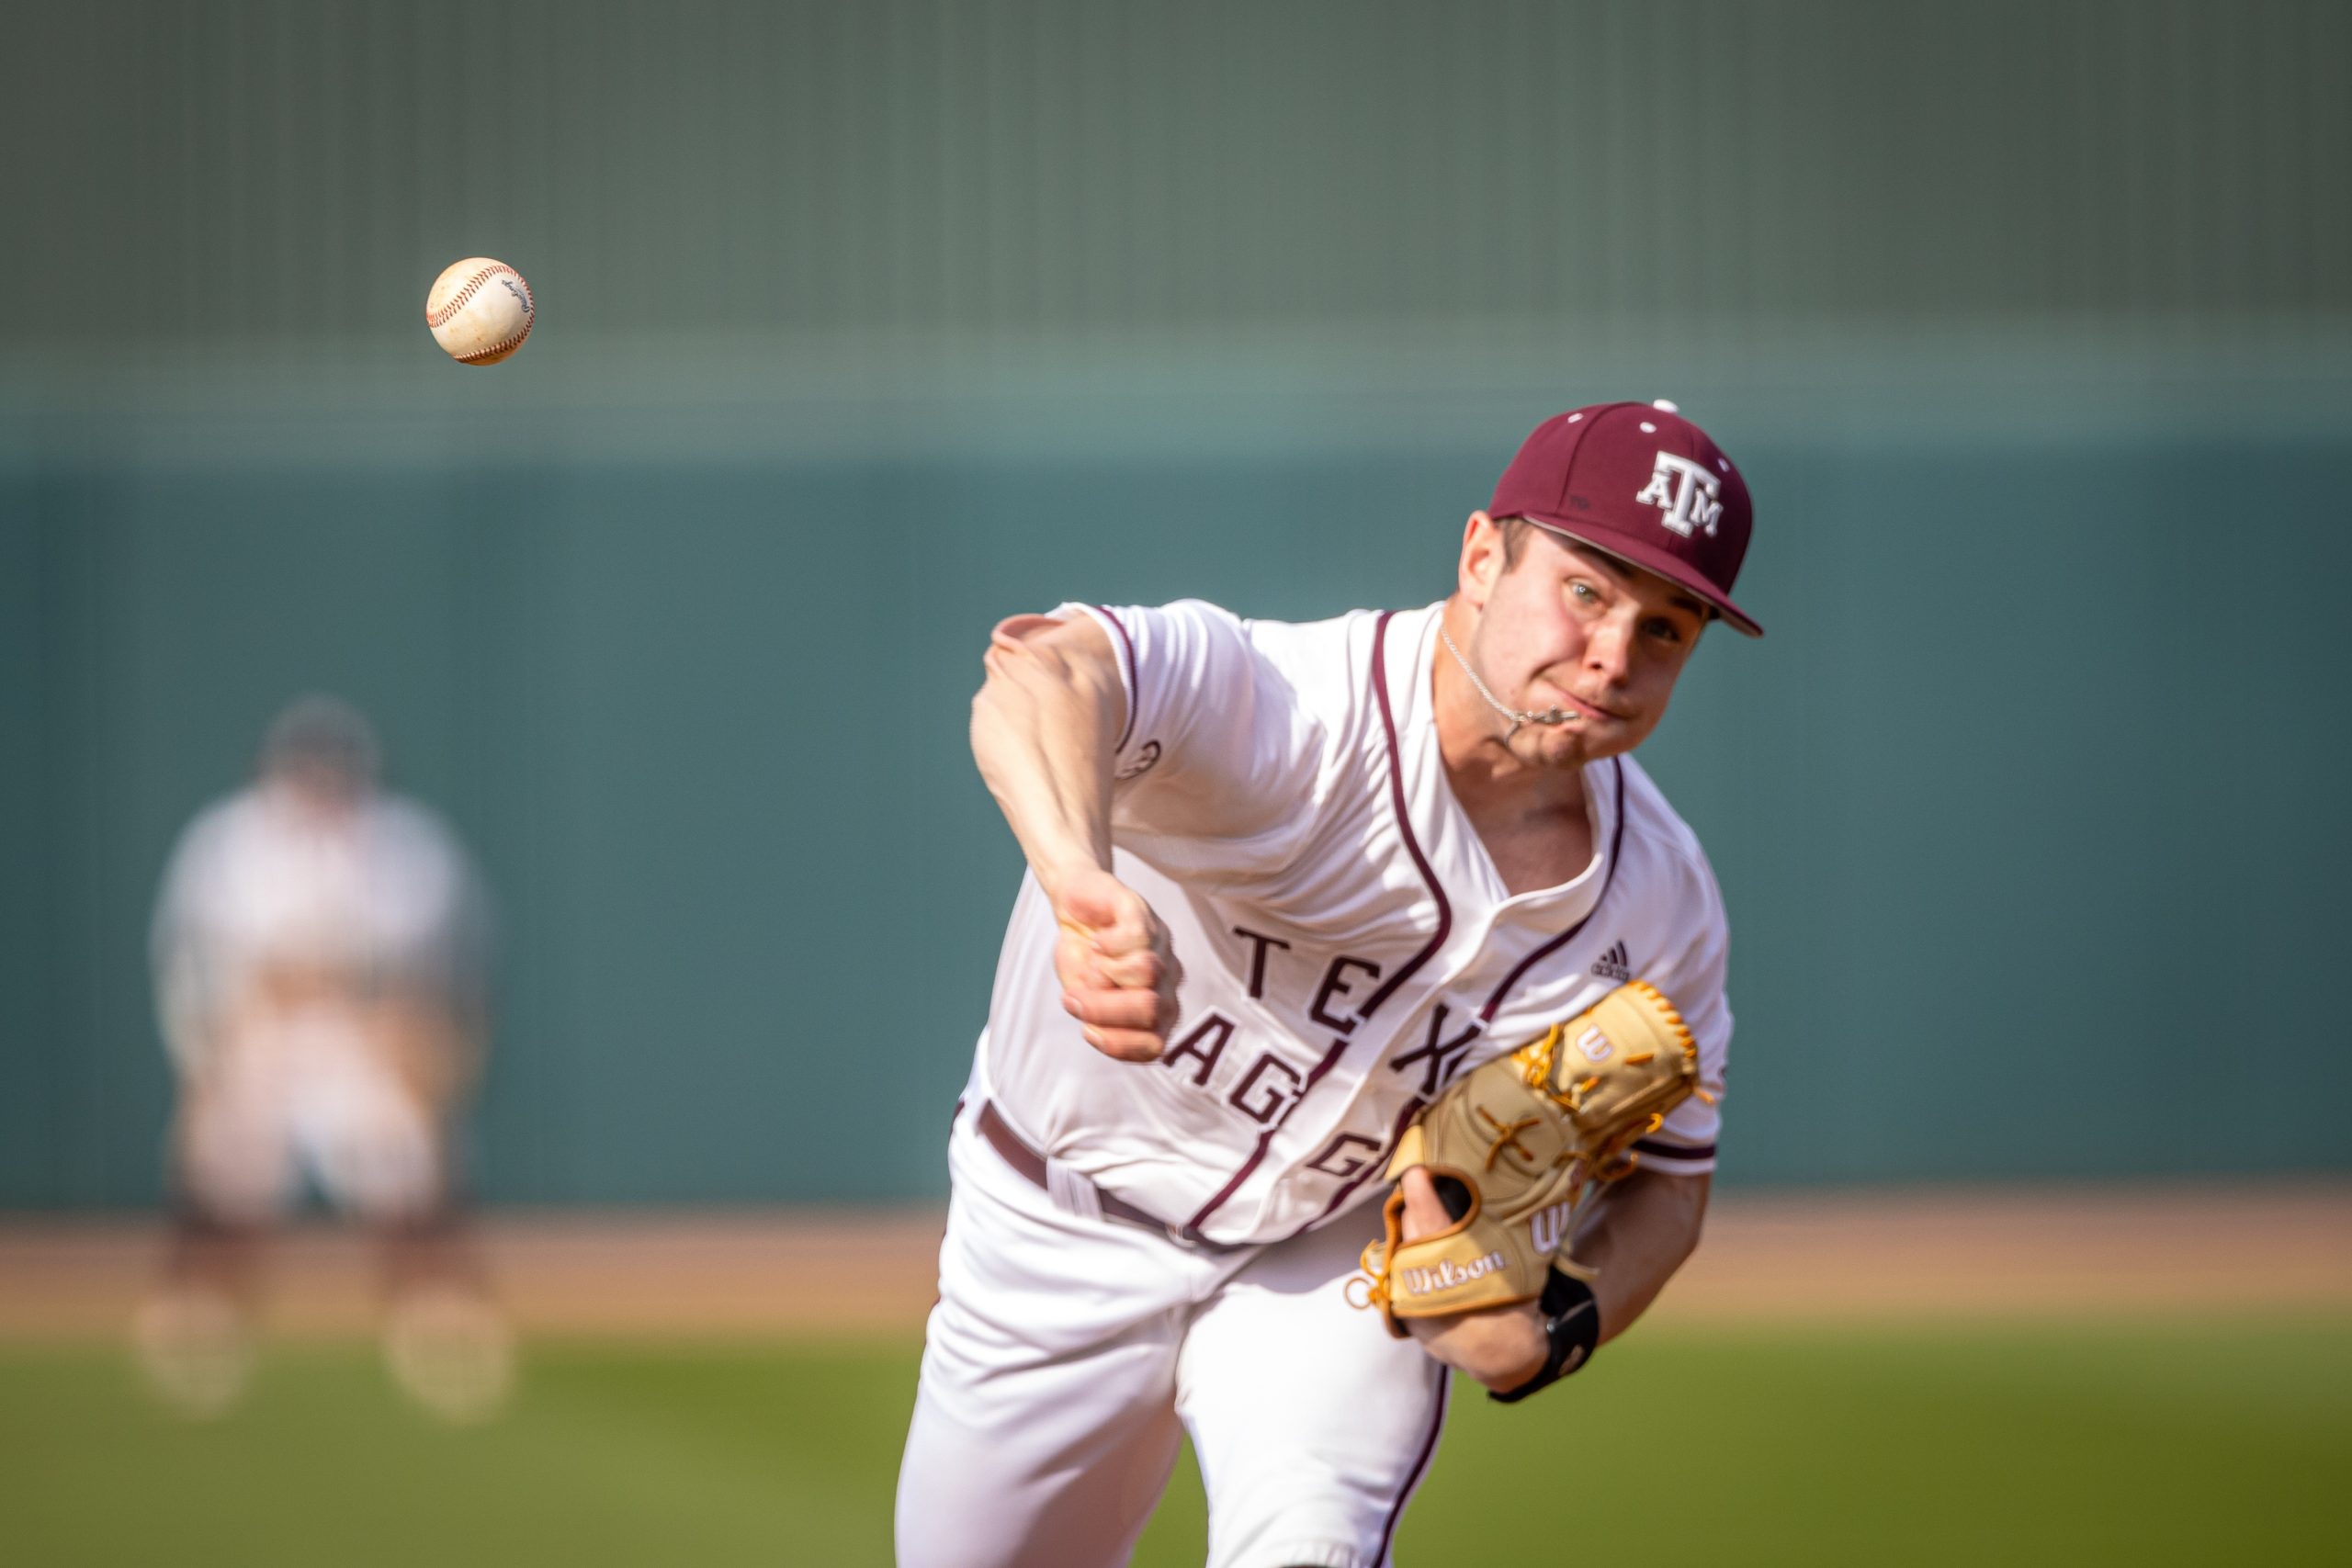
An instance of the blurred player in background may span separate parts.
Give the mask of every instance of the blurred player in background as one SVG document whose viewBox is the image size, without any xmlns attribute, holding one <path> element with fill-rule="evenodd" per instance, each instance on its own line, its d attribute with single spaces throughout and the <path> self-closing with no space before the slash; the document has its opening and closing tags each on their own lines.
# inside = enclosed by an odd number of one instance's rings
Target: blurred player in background
<svg viewBox="0 0 2352 1568">
<path fill-rule="evenodd" d="M 458 1222 L 454 1132 L 484 1051 L 487 924 L 481 886 L 451 830 L 424 807 L 378 788 L 379 747 L 365 718 L 339 700 L 311 695 L 291 705 L 267 730 L 255 783 L 201 812 L 175 847 L 153 925 L 153 956 L 162 1032 L 179 1085 L 169 1147 L 175 1213 L 163 1287 L 136 1325 L 141 1357 L 163 1393 L 194 1414 L 219 1414 L 236 1401 L 248 1379 L 263 1240 L 310 1182 L 332 1206 L 367 1225 L 381 1244 L 387 1361 L 398 1383 L 431 1411 L 456 1420 L 488 1415 L 511 1383 L 511 1348 Z"/>
</svg>

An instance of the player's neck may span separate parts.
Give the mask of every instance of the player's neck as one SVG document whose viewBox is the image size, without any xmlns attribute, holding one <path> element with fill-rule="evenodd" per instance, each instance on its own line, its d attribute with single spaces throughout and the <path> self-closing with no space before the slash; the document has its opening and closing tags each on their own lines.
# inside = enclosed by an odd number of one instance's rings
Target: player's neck
<svg viewBox="0 0 2352 1568">
<path fill-rule="evenodd" d="M 1521 757 L 1493 733 L 1471 739 L 1459 760 L 1445 749 L 1443 723 L 1440 725 L 1440 744 L 1450 787 L 1508 893 L 1516 896 L 1560 886 L 1578 876 L 1591 862 L 1594 846 L 1582 766 Z"/>
<path fill-rule="evenodd" d="M 1555 813 L 1582 820 L 1587 794 L 1581 756 L 1564 760 L 1526 758 L 1492 733 L 1468 744 L 1459 754 L 1446 746 L 1443 724 L 1440 726 L 1440 747 L 1449 781 L 1459 802 L 1476 818 L 1489 812 L 1524 817 Z"/>
</svg>

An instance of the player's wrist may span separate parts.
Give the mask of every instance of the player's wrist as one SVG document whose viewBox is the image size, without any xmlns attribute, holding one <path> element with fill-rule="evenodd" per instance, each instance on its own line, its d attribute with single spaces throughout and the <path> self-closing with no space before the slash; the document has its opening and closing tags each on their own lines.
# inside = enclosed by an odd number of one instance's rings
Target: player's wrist
<svg viewBox="0 0 2352 1568">
<path fill-rule="evenodd" d="M 1489 1397 L 1498 1403 L 1515 1403 L 1580 1370 L 1590 1359 L 1599 1345 L 1602 1331 L 1597 1298 L 1587 1281 L 1555 1269 L 1550 1273 L 1538 1306 L 1544 1325 L 1547 1354 L 1541 1367 L 1526 1381 L 1505 1390 L 1490 1389 Z"/>
<path fill-rule="evenodd" d="M 1086 846 L 1076 846 L 1030 857 L 1031 869 L 1041 889 L 1057 908 L 1070 888 L 1090 879 L 1111 874 L 1108 853 L 1099 855 Z"/>
<path fill-rule="evenodd" d="M 1548 1350 L 1544 1319 L 1533 1303 L 1518 1303 L 1435 1318 L 1404 1318 L 1398 1320 L 1408 1335 L 1436 1360 L 1491 1389 L 1507 1389 L 1534 1377 L 1546 1363 Z"/>
</svg>

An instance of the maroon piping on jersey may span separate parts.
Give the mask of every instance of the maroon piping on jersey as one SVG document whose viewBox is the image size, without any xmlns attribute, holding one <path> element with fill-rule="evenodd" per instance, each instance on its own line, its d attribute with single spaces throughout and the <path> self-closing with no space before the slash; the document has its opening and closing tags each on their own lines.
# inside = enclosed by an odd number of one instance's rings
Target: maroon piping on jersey
<svg viewBox="0 0 2352 1568">
<path fill-rule="evenodd" d="M 1367 1021 L 1403 983 L 1433 957 L 1450 934 L 1452 917 L 1450 903 L 1413 833 L 1402 780 L 1403 766 L 1399 741 L 1385 675 L 1385 637 L 1394 612 L 1384 612 L 1377 622 L 1372 661 L 1372 679 L 1383 724 L 1391 773 L 1390 793 L 1400 834 L 1410 856 L 1437 905 L 1437 926 L 1427 946 L 1388 977 L 1358 1010 L 1358 1019 Z"/>
<path fill-rule="evenodd" d="M 1608 863 L 1604 870 L 1604 883 L 1589 914 L 1558 936 L 1536 948 L 1513 967 L 1479 1011 L 1478 1017 L 1481 1024 L 1490 1023 L 1508 992 L 1532 966 L 1570 942 L 1585 929 L 1605 902 L 1622 854 L 1622 844 L 1629 812 L 1622 758 L 1611 758 L 1616 787 L 1618 819 L 1612 830 Z"/>
<path fill-rule="evenodd" d="M 1132 638 L 1119 617 L 1106 606 L 1097 604 L 1092 606 L 1114 629 L 1119 638 L 1127 676 L 1127 699 L 1125 723 L 1114 749 L 1114 754 L 1124 750 L 1133 733 L 1140 703 L 1137 665 Z"/>
<path fill-rule="evenodd" d="M 1358 1021 L 1368 1021 L 1403 982 L 1430 962 L 1446 940 L 1452 925 L 1451 905 L 1413 834 L 1403 787 L 1401 750 L 1387 685 L 1385 656 L 1385 634 L 1395 612 L 1382 612 L 1376 624 L 1371 667 L 1371 681 L 1380 711 L 1391 772 L 1391 795 L 1398 828 L 1407 848 L 1438 908 L 1437 928 L 1426 945 L 1393 974 L 1357 1010 Z M 1250 1156 L 1228 1181 L 1186 1223 L 1182 1232 L 1189 1239 L 1200 1239 L 1199 1227 L 1238 1190 L 1262 1161 L 1275 1135 L 1341 1055 L 1350 1039 L 1341 1035 L 1306 1077 L 1296 1097 L 1261 1137 Z"/>
<path fill-rule="evenodd" d="M 1387 1516 L 1374 1562 L 1385 1568 L 1389 1562 L 1389 1548 L 1396 1529 L 1433 1454 L 1446 1417 L 1451 1381 L 1443 1365 L 1438 1364 L 1433 1367 L 1437 1393 L 1436 1407 L 1429 1431 L 1406 1481 Z"/>
</svg>

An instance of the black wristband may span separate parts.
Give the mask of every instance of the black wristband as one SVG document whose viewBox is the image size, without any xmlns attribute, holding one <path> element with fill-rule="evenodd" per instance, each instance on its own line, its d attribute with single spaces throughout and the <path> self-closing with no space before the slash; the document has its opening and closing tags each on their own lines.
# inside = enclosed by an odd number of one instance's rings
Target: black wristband
<svg viewBox="0 0 2352 1568">
<path fill-rule="evenodd" d="M 1506 1392 L 1489 1392 L 1489 1399 L 1503 1404 L 1516 1403 L 1580 1369 L 1592 1357 L 1600 1337 L 1600 1325 L 1595 1296 L 1587 1282 L 1555 1269 L 1551 1270 L 1538 1304 L 1544 1320 L 1549 1350 L 1544 1368 L 1526 1382 Z"/>
</svg>

